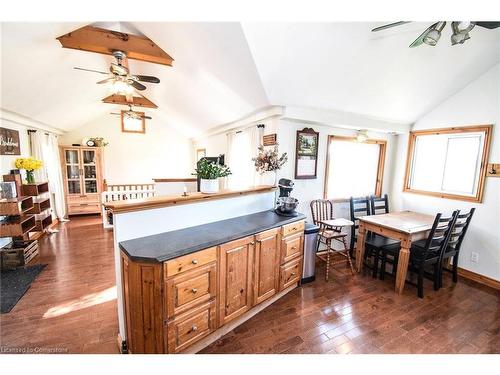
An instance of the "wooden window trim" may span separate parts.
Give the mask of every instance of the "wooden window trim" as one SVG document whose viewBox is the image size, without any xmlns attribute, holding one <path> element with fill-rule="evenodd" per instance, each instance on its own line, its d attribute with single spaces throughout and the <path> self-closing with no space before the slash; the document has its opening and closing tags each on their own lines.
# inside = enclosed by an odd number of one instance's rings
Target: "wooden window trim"
<svg viewBox="0 0 500 375">
<path fill-rule="evenodd" d="M 135 131 L 130 130 L 126 130 L 124 124 L 124 113 L 129 111 L 121 110 L 121 128 L 122 132 L 127 133 L 145 134 L 146 130 L 145 123 L 145 119 L 144 117 L 145 113 L 143 112 L 135 112 L 142 116 L 142 125 L 141 130 Z"/>
<path fill-rule="evenodd" d="M 386 152 L 387 144 L 387 140 L 373 139 L 368 139 L 362 143 L 375 144 L 379 144 L 380 146 L 379 158 L 377 170 L 377 176 L 375 184 L 375 196 L 380 197 L 382 193 L 382 187 Z M 324 191 L 323 198 L 328 200 L 327 194 L 328 190 L 329 168 L 330 149 L 330 145 L 333 140 L 340 141 L 353 142 L 357 142 L 356 137 L 329 135 L 328 138 L 326 158 L 326 165 L 324 187 Z M 348 201 L 348 198 L 339 198 L 331 200 L 334 202 L 344 202 Z"/>
<path fill-rule="evenodd" d="M 403 192 L 449 199 L 481 203 L 483 198 L 484 187 L 490 146 L 492 129 L 493 125 L 476 125 L 472 126 L 464 126 L 444 128 L 419 130 L 410 132 L 408 143 L 406 164 L 404 181 Z M 478 188 L 475 196 L 467 196 L 463 195 L 419 190 L 410 188 L 410 170 L 414 152 L 416 137 L 423 135 L 456 134 L 467 133 L 484 132 L 485 134 L 479 174 Z"/>
</svg>

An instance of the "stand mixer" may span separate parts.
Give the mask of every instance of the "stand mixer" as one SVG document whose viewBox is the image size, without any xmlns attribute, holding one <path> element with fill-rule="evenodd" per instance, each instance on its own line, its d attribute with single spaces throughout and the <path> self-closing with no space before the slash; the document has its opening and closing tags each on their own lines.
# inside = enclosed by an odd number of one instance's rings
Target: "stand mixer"
<svg viewBox="0 0 500 375">
<path fill-rule="evenodd" d="M 279 196 L 277 202 L 277 208 L 275 209 L 275 213 L 282 216 L 293 217 L 298 216 L 298 213 L 295 211 L 297 207 L 299 202 L 296 198 L 290 197 L 290 194 L 293 189 L 294 184 L 292 180 L 281 178 L 278 182 L 279 192 Z"/>
</svg>

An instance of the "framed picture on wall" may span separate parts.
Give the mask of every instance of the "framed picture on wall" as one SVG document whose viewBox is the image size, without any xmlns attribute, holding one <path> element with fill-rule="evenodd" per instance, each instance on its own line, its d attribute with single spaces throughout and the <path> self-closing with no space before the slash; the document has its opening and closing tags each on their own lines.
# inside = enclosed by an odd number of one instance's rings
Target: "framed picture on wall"
<svg viewBox="0 0 500 375">
<path fill-rule="evenodd" d="M 206 149 L 197 149 L 196 152 L 196 161 L 198 161 L 202 158 L 206 157 Z"/>
<path fill-rule="evenodd" d="M 295 179 L 317 179 L 317 159 L 318 155 L 319 133 L 314 131 L 312 128 L 304 128 L 304 129 L 297 131 L 296 144 Z"/>
<path fill-rule="evenodd" d="M 0 155 L 20 155 L 20 146 L 19 131 L 0 127 Z"/>
</svg>

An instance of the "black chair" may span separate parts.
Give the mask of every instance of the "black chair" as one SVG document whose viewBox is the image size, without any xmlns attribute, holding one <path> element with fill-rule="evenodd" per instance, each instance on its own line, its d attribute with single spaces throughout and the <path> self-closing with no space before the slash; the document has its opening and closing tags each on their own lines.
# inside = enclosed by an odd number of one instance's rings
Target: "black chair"
<svg viewBox="0 0 500 375">
<path fill-rule="evenodd" d="M 442 261 L 453 257 L 453 265 L 451 270 L 446 267 L 441 267 L 440 271 L 439 280 L 439 286 L 442 287 L 442 269 L 453 273 L 453 282 L 457 284 L 458 278 L 458 261 L 460 249 L 469 226 L 470 222 L 475 211 L 475 208 L 471 208 L 471 209 L 468 213 L 462 214 L 458 211 L 456 221 L 447 246 L 445 250 L 442 255 Z M 443 261 L 439 262 L 442 266 Z"/>
<path fill-rule="evenodd" d="M 433 281 L 434 290 L 438 290 L 440 287 L 441 264 L 443 252 L 445 251 L 459 211 L 454 211 L 450 217 L 444 217 L 439 213 L 437 214 L 428 237 L 413 243 L 410 250 L 409 268 L 410 272 L 416 272 L 418 275 L 417 289 L 419 298 L 423 298 L 423 280 L 424 276 L 429 276 Z M 425 271 L 427 266 L 432 266 L 432 274 Z"/>
<path fill-rule="evenodd" d="M 400 242 L 388 238 L 368 231 L 365 235 L 365 252 L 364 261 L 373 256 L 373 267 L 367 266 L 373 270 L 373 277 L 377 278 L 378 269 L 378 265 L 380 257 L 380 250 L 383 248 L 393 248 L 399 251 L 400 246 Z M 370 199 L 367 197 L 356 198 L 350 197 L 350 217 L 354 224 L 351 228 L 350 253 L 353 254 L 354 247 L 357 240 L 357 235 L 359 228 L 359 217 L 363 216 L 367 216 L 371 214 L 370 205 Z"/>
<path fill-rule="evenodd" d="M 389 213 L 389 210 L 388 195 L 386 194 L 382 197 L 371 196 L 370 199 L 371 214 L 374 215 Z"/>
</svg>

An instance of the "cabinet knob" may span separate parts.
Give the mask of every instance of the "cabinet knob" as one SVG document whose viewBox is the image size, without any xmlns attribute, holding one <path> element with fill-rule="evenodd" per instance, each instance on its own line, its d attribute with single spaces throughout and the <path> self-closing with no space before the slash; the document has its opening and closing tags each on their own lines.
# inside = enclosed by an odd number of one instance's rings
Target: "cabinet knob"
<svg viewBox="0 0 500 375">
<path fill-rule="evenodd" d="M 198 260 L 197 259 L 193 259 L 192 262 L 192 264 L 196 265 L 197 263 L 198 265 Z"/>
<path fill-rule="evenodd" d="M 255 245 L 255 243 L 256 242 L 252 241 L 248 244 L 253 245 Z"/>
<path fill-rule="evenodd" d="M 191 290 L 193 294 L 197 293 L 197 289 L 196 288 L 192 288 L 192 290 Z"/>
<path fill-rule="evenodd" d="M 196 332 L 198 329 L 199 328 L 195 325 L 193 325 L 191 329 L 192 332 Z"/>
<path fill-rule="evenodd" d="M 296 250 L 296 248 L 297 247 L 293 246 L 292 245 L 291 250 Z"/>
<path fill-rule="evenodd" d="M 293 232 L 294 231 L 298 229 L 295 227 L 292 228 Z"/>
<path fill-rule="evenodd" d="M 291 276 L 294 276 L 295 274 L 295 272 L 293 272 L 292 271 Z"/>
</svg>

